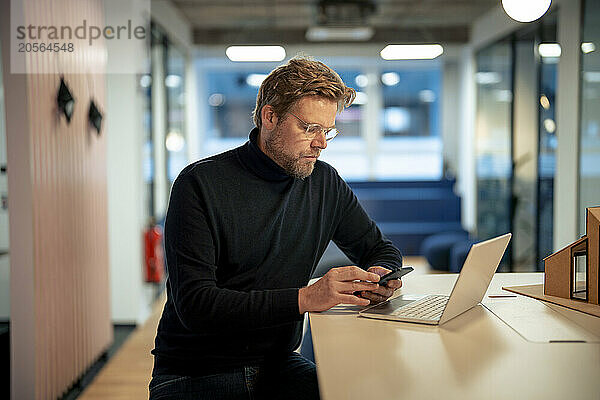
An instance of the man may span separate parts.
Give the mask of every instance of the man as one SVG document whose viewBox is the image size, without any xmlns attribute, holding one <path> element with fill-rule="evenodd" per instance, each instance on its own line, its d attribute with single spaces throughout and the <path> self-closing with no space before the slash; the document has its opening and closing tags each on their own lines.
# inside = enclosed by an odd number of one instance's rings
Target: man
<svg viewBox="0 0 600 400">
<path fill-rule="evenodd" d="M 173 185 L 165 225 L 165 245 L 168 269 L 167 300 L 158 329 L 154 351 L 155 359 L 150 399 L 195 399 L 202 398 L 235 399 L 261 398 L 276 399 L 315 399 L 319 397 L 315 365 L 294 352 L 300 341 L 304 313 L 323 311 L 342 303 L 363 306 L 388 299 L 401 284 L 400 280 L 390 281 L 386 286 L 378 286 L 379 276 L 402 266 L 401 254 L 381 233 L 359 204 L 353 193 L 332 167 L 317 158 L 336 134 L 335 119 L 338 112 L 352 103 L 356 92 L 344 84 L 338 74 L 322 63 L 304 58 L 295 58 L 271 72 L 260 87 L 253 116 L 256 126 L 243 146 L 189 165 L 180 174 Z M 332 269 L 313 285 L 305 286 L 331 239 L 357 265 Z"/>
</svg>

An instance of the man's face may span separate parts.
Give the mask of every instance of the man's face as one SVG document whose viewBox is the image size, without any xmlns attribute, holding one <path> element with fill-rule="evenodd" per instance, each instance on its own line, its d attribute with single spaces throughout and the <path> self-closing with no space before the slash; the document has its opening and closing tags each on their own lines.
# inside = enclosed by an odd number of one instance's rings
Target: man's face
<svg viewBox="0 0 600 400">
<path fill-rule="evenodd" d="M 275 128 L 264 135 L 264 146 L 262 150 L 291 176 L 301 179 L 308 177 L 312 172 L 317 159 L 321 151 L 327 147 L 327 142 L 323 133 L 311 139 L 307 138 L 304 124 L 292 115 L 286 114 L 280 117 Z M 326 128 L 334 127 L 337 110 L 337 103 L 333 101 L 317 96 L 308 96 L 300 99 L 290 111 L 303 121 L 310 124 L 318 124 Z"/>
</svg>

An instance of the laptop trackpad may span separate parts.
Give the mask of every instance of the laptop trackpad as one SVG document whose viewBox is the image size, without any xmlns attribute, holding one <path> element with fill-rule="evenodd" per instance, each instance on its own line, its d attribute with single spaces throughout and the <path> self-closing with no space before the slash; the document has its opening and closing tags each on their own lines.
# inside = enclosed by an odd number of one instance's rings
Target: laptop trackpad
<svg viewBox="0 0 600 400">
<path fill-rule="evenodd" d="M 368 313 L 372 314 L 391 315 L 391 313 L 401 307 L 409 304 L 426 296 L 402 295 L 397 297 L 380 304 L 368 309 Z"/>
</svg>

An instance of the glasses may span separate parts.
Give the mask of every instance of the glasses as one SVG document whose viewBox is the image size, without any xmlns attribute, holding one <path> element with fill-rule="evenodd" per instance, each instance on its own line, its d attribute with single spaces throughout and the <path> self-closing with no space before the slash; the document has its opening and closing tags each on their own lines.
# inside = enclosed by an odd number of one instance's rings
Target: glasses
<svg viewBox="0 0 600 400">
<path fill-rule="evenodd" d="M 307 123 L 300 118 L 291 112 L 287 112 L 300 121 L 303 125 L 305 129 L 305 133 L 307 138 L 311 140 L 318 136 L 316 135 L 324 134 L 326 141 L 329 141 L 336 137 L 340 132 L 337 128 L 333 127 L 329 128 L 324 127 L 319 124 L 313 123 Z"/>
</svg>

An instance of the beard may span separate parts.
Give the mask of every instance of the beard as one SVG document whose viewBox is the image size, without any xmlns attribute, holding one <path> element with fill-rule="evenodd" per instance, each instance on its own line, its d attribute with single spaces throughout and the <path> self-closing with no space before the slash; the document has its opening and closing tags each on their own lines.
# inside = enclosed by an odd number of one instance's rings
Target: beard
<svg viewBox="0 0 600 400">
<path fill-rule="evenodd" d="M 303 158 L 305 156 L 310 156 L 319 155 L 314 153 L 302 155 L 302 154 L 297 155 L 291 154 L 287 151 L 283 138 L 283 134 L 277 126 L 275 133 L 265 140 L 265 148 L 271 158 L 280 166 L 284 169 L 287 174 L 295 178 L 303 180 L 312 174 L 316 160 L 314 160 Z"/>
</svg>

